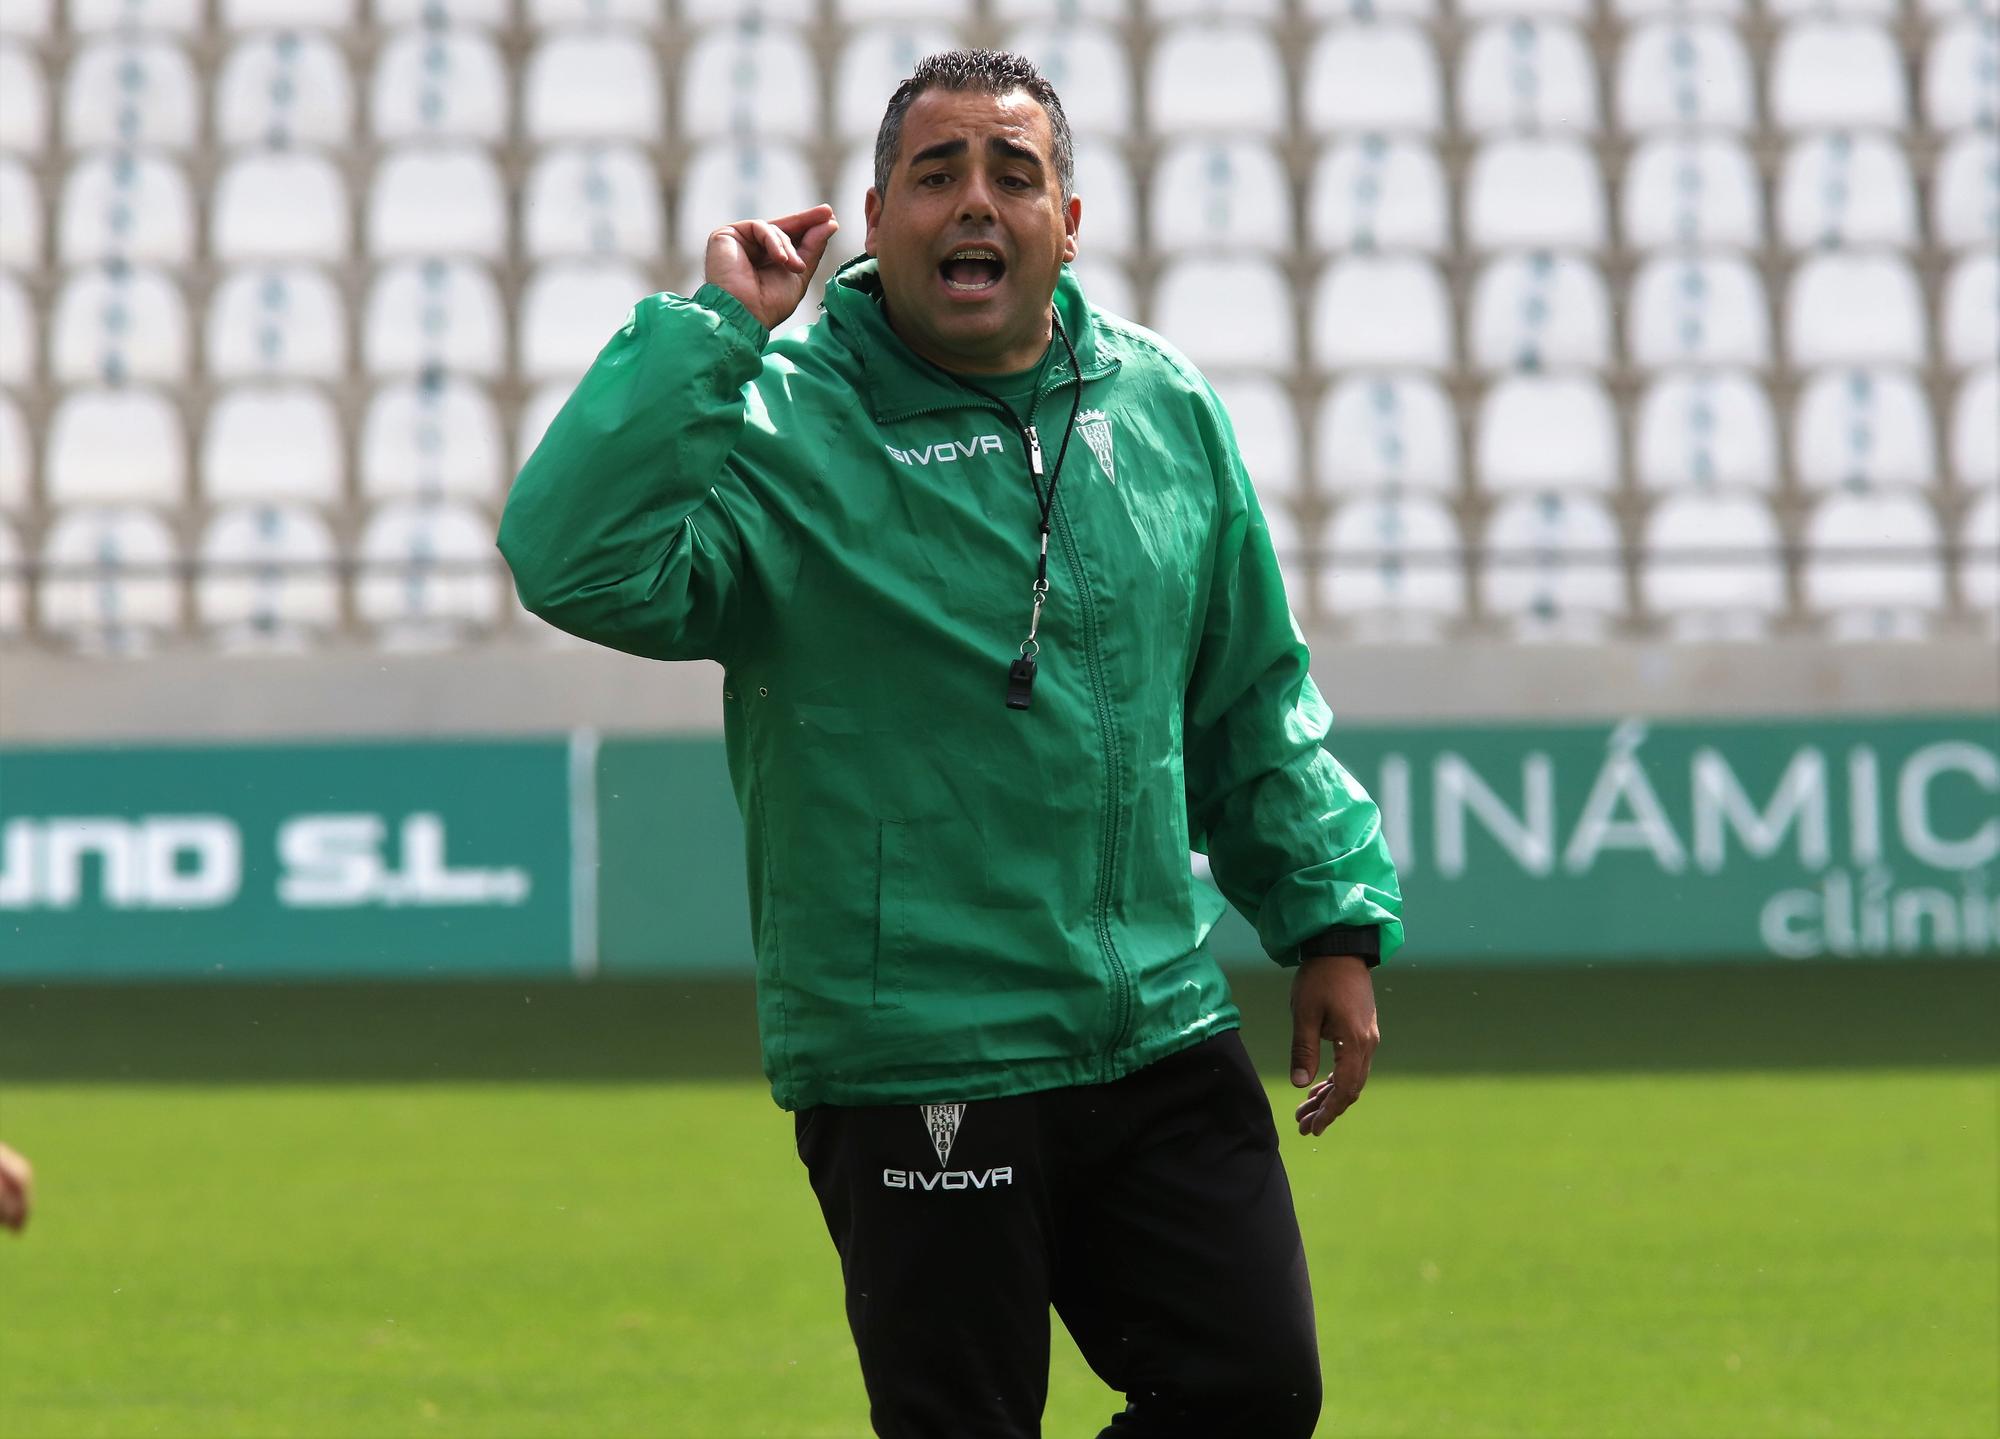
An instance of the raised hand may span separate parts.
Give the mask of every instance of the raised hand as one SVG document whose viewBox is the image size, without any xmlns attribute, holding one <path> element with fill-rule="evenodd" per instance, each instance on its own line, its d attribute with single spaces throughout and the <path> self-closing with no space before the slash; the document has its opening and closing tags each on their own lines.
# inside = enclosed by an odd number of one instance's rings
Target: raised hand
<svg viewBox="0 0 2000 1439">
<path fill-rule="evenodd" d="M 769 220 L 743 220 L 720 227 L 709 234 L 705 252 L 705 279 L 734 295 L 767 329 L 776 329 L 799 305 L 838 225 L 831 206 L 822 203 L 801 212 Z"/>
</svg>

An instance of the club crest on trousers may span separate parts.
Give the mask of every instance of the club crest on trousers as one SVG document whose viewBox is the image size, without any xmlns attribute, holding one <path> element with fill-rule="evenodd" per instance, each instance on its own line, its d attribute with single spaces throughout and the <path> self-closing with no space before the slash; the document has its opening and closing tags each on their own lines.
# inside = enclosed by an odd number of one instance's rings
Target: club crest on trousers
<svg viewBox="0 0 2000 1439">
<path fill-rule="evenodd" d="M 964 1103 L 950 1104 L 927 1104 L 919 1106 L 941 1167 L 947 1165 L 952 1147 L 966 1108 Z"/>
</svg>

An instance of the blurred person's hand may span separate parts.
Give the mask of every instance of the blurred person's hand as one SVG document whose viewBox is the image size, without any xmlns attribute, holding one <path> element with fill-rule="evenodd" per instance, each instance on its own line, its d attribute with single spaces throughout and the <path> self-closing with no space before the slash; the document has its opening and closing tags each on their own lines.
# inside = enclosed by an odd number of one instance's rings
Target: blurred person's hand
<svg viewBox="0 0 2000 1439">
<path fill-rule="evenodd" d="M 26 1158 L 5 1144 L 0 1144 L 0 1225 L 18 1232 L 23 1228 L 31 1208 L 33 1171 Z"/>
<path fill-rule="evenodd" d="M 1290 1077 L 1295 1087 L 1306 1088 L 1318 1073 L 1322 1038 L 1335 1042 L 1334 1064 L 1327 1077 L 1314 1086 L 1294 1112 L 1301 1134 L 1319 1135 L 1357 1100 L 1366 1081 L 1373 1054 L 1380 1040 L 1371 974 L 1366 959 L 1356 955 L 1320 955 L 1303 960 L 1294 975 L 1291 1000 L 1294 1022 Z"/>
<path fill-rule="evenodd" d="M 742 302 L 767 330 L 775 330 L 799 305 L 839 224 L 830 205 L 823 204 L 773 220 L 743 220 L 720 227 L 709 234 L 704 259 L 704 277 Z"/>
</svg>

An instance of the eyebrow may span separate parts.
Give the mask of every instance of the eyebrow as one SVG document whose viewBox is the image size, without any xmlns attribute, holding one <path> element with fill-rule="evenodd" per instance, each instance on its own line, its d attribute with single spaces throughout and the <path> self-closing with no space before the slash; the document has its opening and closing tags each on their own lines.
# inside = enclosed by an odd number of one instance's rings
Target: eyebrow
<svg viewBox="0 0 2000 1439">
<path fill-rule="evenodd" d="M 933 144 L 912 156 L 909 165 L 914 167 L 930 160 L 952 158 L 967 153 L 969 146 L 965 139 L 959 138 Z M 988 150 L 1026 163 L 1039 170 L 1043 168 L 1041 157 L 1034 151 L 999 136 L 991 136 L 987 142 Z"/>
</svg>

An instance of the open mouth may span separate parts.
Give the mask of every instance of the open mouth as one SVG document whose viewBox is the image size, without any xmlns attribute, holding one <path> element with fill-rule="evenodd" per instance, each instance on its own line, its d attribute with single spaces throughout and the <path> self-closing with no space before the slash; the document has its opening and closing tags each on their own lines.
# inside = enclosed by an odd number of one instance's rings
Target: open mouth
<svg viewBox="0 0 2000 1439">
<path fill-rule="evenodd" d="M 986 246 L 966 246 L 954 250 L 938 267 L 945 286 L 954 292 L 971 294 L 993 289 L 1004 276 L 1006 265 L 996 249 Z"/>
</svg>

